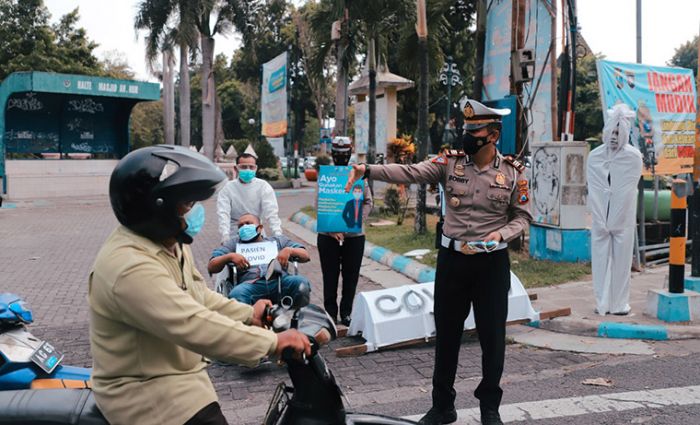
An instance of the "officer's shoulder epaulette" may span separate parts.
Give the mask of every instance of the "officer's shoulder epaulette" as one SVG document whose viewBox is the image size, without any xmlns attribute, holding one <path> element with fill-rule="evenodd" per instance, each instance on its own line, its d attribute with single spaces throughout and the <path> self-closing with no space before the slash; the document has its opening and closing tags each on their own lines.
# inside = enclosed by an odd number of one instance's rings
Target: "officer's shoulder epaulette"
<svg viewBox="0 0 700 425">
<path fill-rule="evenodd" d="M 524 164 L 519 160 L 511 155 L 508 155 L 504 156 L 504 161 L 513 167 L 519 172 L 523 172 L 526 168 Z"/>
<path fill-rule="evenodd" d="M 462 150 L 452 149 L 450 149 L 446 151 L 446 156 L 449 157 L 462 157 L 466 156 L 465 152 Z"/>
</svg>

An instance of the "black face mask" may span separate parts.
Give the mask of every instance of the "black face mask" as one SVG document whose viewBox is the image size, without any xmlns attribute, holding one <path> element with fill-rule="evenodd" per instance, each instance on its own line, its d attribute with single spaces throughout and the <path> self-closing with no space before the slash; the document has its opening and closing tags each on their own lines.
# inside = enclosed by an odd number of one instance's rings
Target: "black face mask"
<svg viewBox="0 0 700 425">
<path fill-rule="evenodd" d="M 490 133 L 484 136 L 477 137 L 468 132 L 465 132 L 462 137 L 462 143 L 464 152 L 468 155 L 473 155 L 477 153 L 481 148 L 485 146 L 489 143 L 487 140 L 490 134 Z"/>
</svg>

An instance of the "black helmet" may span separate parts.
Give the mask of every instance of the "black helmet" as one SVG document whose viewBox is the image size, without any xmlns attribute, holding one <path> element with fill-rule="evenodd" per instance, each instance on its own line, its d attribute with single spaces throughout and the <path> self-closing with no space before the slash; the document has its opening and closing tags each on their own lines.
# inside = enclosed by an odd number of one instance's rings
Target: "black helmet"
<svg viewBox="0 0 700 425">
<path fill-rule="evenodd" d="M 331 153 L 333 159 L 334 165 L 341 166 L 348 165 L 352 152 L 352 145 L 350 140 L 348 137 L 336 136 L 333 140 L 332 144 Z"/>
<path fill-rule="evenodd" d="M 192 243 L 192 238 L 184 233 L 176 209 L 177 203 L 205 200 L 214 194 L 218 184 L 226 179 L 226 175 L 209 160 L 200 154 L 183 147 L 168 145 L 160 145 L 138 149 L 133 151 L 120 160 L 111 174 L 109 190 L 111 205 L 119 222 L 133 231 L 155 241 L 160 241 L 174 236 L 184 243 Z"/>
</svg>

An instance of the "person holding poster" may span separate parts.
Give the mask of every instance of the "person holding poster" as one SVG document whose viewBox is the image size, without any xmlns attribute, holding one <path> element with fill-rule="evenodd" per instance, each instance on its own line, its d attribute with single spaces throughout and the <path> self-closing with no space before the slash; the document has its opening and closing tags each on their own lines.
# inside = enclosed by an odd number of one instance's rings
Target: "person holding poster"
<svg viewBox="0 0 700 425">
<path fill-rule="evenodd" d="M 395 183 L 442 184 L 445 189 L 446 209 L 437 261 L 434 300 L 434 312 L 436 331 L 435 367 L 433 374 L 432 407 L 418 423 L 425 424 L 445 424 L 457 421 L 455 406 L 456 393 L 454 386 L 464 323 L 473 304 L 476 327 L 482 351 L 482 369 L 483 377 L 474 394 L 480 400 L 481 424 L 502 424 L 498 410 L 502 396 L 500 381 L 503 370 L 505 351 L 505 331 L 510 283 L 510 267 L 507 242 L 519 237 L 532 219 L 529 209 L 529 190 L 522 163 L 515 159 L 502 156 L 495 147 L 501 133 L 502 117 L 509 114 L 511 110 L 489 108 L 479 102 L 469 99 L 463 103 L 464 133 L 461 140 L 464 151 L 449 150 L 447 154 L 418 164 L 354 165 L 345 190 L 350 190 L 354 182 L 363 177 Z"/>
<path fill-rule="evenodd" d="M 339 323 L 349 326 L 352 307 L 357 285 L 361 263 L 364 251 L 365 239 L 361 224 L 365 222 L 373 206 L 373 200 L 368 186 L 362 182 L 353 187 L 351 199 L 346 202 L 342 212 L 342 219 L 347 228 L 343 231 L 323 232 L 324 228 L 334 230 L 333 225 L 327 221 L 318 221 L 319 231 L 317 239 L 318 251 L 323 253 L 320 258 L 323 277 L 324 293 L 324 307 L 328 314 Z M 348 165 L 351 155 L 351 143 L 348 138 L 336 137 L 333 142 L 331 152 L 335 168 L 342 168 L 345 176 L 349 173 Z M 339 278 L 341 274 L 343 279 L 340 309 L 337 302 Z M 330 218 L 337 222 L 339 214 L 335 208 L 335 213 L 330 212 Z M 318 207 L 319 219 L 326 216 Z M 337 184 L 341 190 L 345 181 L 341 181 Z M 327 205 L 326 202 L 317 202 L 317 205 Z M 340 321 L 337 320 L 340 312 Z"/>
<path fill-rule="evenodd" d="M 300 275 L 291 275 L 286 272 L 289 260 L 308 262 L 310 258 L 306 248 L 284 236 L 262 237 L 263 228 L 258 217 L 252 214 L 243 214 L 238 221 L 238 235 L 213 251 L 208 266 L 208 271 L 212 274 L 221 272 L 229 261 L 234 263 L 239 272 L 238 279 L 239 283 L 231 290 L 229 297 L 243 303 L 253 305 L 259 300 L 266 299 L 277 301 L 285 296 L 295 297 L 301 285 L 311 286 L 308 279 Z M 281 276 L 281 294 L 276 280 L 267 282 L 266 277 L 267 269 L 271 260 L 276 258 L 284 270 Z"/>
<path fill-rule="evenodd" d="M 608 116 L 603 131 L 603 144 L 589 153 L 587 166 L 588 204 L 592 216 L 591 237 L 592 260 L 593 285 L 596 299 L 596 312 L 601 315 L 607 314 L 626 315 L 630 312 L 629 299 L 629 290 L 636 219 L 636 208 L 637 186 L 642 173 L 643 162 L 641 152 L 629 143 L 632 123 L 635 113 L 625 104 L 618 104 L 606 112 Z"/>
</svg>

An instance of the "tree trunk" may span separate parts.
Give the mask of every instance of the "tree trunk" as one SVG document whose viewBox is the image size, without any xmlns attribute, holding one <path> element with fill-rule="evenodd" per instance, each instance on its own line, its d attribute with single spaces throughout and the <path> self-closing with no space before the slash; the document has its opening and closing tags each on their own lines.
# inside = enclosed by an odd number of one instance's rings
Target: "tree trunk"
<svg viewBox="0 0 700 425">
<path fill-rule="evenodd" d="M 215 90 L 214 94 L 215 98 L 215 135 L 214 152 L 214 156 L 215 160 L 219 161 L 223 160 L 223 149 L 223 145 L 225 138 L 222 121 L 222 109 L 220 99 Z M 217 149 L 221 146 L 222 150 L 219 154 L 221 157 L 217 159 Z"/>
<path fill-rule="evenodd" d="M 342 36 L 341 39 L 337 55 L 337 77 L 336 88 L 335 111 L 335 126 L 334 131 L 335 135 L 347 136 L 347 111 L 346 107 L 347 103 L 347 70 L 343 63 L 342 57 L 345 46 L 344 38 Z"/>
<path fill-rule="evenodd" d="M 203 154 L 212 161 L 215 145 L 215 87 L 214 75 L 212 67 L 214 48 L 214 38 L 203 34 L 201 36 L 202 64 L 201 72 L 202 90 L 202 136 Z"/>
<path fill-rule="evenodd" d="M 188 59 L 189 51 L 187 44 L 183 43 L 180 47 L 180 74 L 179 93 L 180 115 L 180 145 L 188 147 L 190 144 L 191 131 L 190 128 L 190 79 Z"/>
<path fill-rule="evenodd" d="M 171 52 L 167 50 L 163 50 L 163 57 L 162 75 L 163 83 L 163 108 L 164 130 L 165 144 L 174 145 L 175 135 L 174 98 L 173 65 L 173 60 Z"/>
<path fill-rule="evenodd" d="M 368 154 L 367 163 L 372 164 L 375 162 L 376 148 L 376 74 L 375 41 L 374 37 L 370 39 L 368 51 L 369 59 L 369 68 L 368 72 L 369 78 L 369 101 L 368 146 Z"/>
<path fill-rule="evenodd" d="M 476 43 L 476 52 L 475 75 L 472 88 L 472 98 L 478 101 L 482 101 L 483 81 L 483 66 L 485 50 L 486 15 L 487 7 L 486 0 L 477 0 L 477 20 Z"/>
<path fill-rule="evenodd" d="M 418 161 L 426 160 L 429 140 L 428 117 L 429 103 L 428 105 L 429 90 L 429 86 L 428 82 L 429 76 L 428 51 L 427 38 L 419 38 L 420 81 L 419 82 L 419 103 L 418 126 Z M 426 188 L 425 184 L 418 185 L 417 208 L 414 228 L 415 234 L 424 234 L 426 231 L 426 221 L 425 217 L 426 209 Z"/>
</svg>

